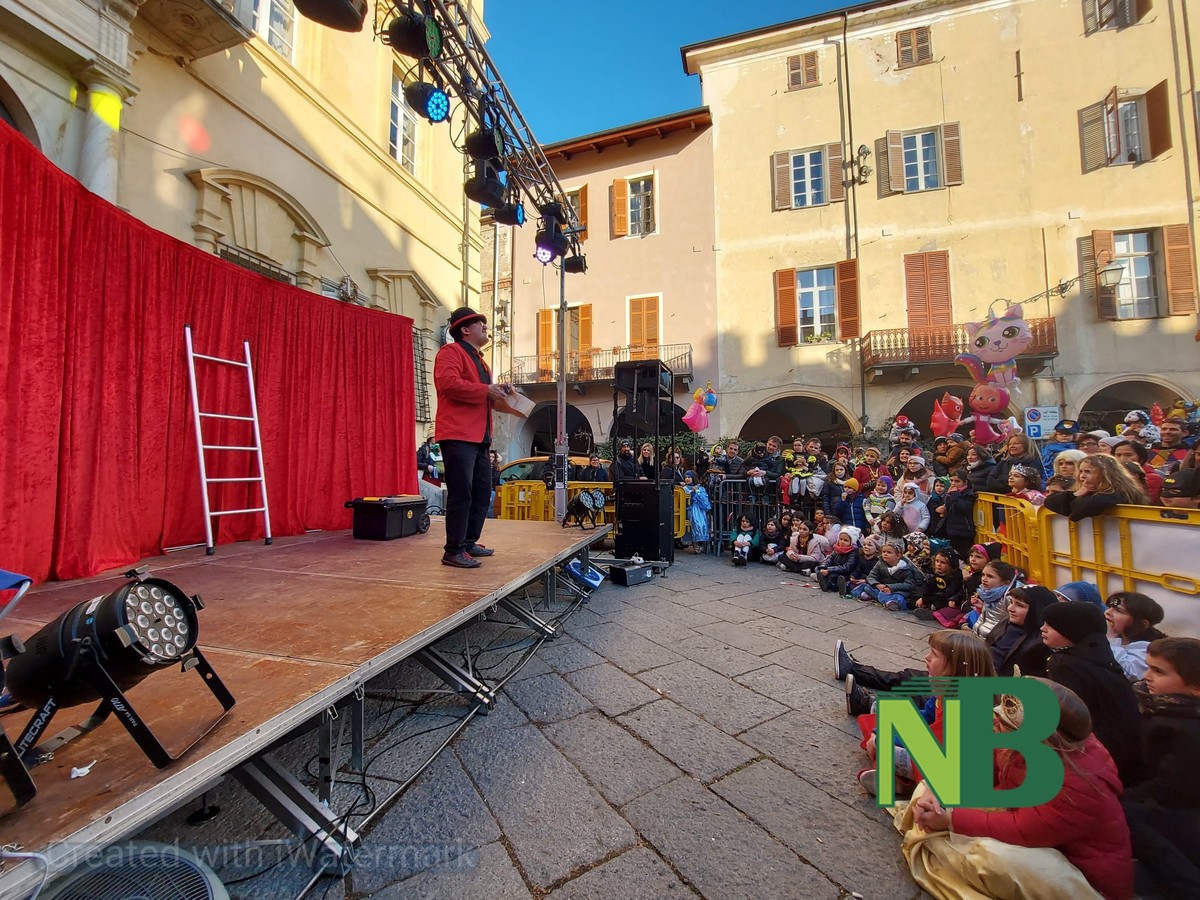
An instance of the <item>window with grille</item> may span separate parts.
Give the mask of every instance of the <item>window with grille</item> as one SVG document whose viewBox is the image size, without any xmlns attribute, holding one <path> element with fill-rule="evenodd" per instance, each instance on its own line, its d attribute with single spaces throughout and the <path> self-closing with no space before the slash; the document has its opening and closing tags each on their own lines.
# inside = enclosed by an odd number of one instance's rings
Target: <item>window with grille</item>
<svg viewBox="0 0 1200 900">
<path fill-rule="evenodd" d="M 1117 319 L 1153 318 L 1159 315 L 1159 293 L 1157 279 L 1156 247 L 1153 231 L 1118 232 L 1113 235 L 1114 260 L 1124 268 L 1124 274 L 1116 289 Z"/>
<path fill-rule="evenodd" d="M 629 235 L 642 235 L 654 233 L 655 229 L 654 202 L 654 176 L 648 176 L 629 180 Z"/>
<path fill-rule="evenodd" d="M 389 120 L 389 152 L 409 173 L 416 174 L 417 115 L 408 104 L 403 94 L 404 84 L 399 72 L 393 71 Z"/>
<path fill-rule="evenodd" d="M 835 269 L 831 267 L 797 270 L 797 288 L 799 323 L 799 342 L 806 343 L 834 339 L 837 334 L 836 311 Z"/>
<path fill-rule="evenodd" d="M 940 168 L 938 154 L 938 135 L 936 130 L 930 130 L 903 135 L 904 189 L 906 193 L 941 188 Z"/>
</svg>

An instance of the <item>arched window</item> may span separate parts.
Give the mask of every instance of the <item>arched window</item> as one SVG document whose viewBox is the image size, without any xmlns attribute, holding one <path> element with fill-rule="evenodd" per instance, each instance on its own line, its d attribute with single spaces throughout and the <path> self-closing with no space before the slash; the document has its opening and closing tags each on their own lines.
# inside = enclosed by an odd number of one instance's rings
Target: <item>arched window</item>
<svg viewBox="0 0 1200 900">
<path fill-rule="evenodd" d="M 248 173 L 229 169 L 207 168 L 189 172 L 188 176 L 198 191 L 196 214 L 193 224 L 196 244 L 212 253 L 276 279 L 292 283 L 304 289 L 316 291 L 321 288 L 320 257 L 330 242 L 318 224 L 295 199 L 265 179 Z"/>
<path fill-rule="evenodd" d="M 40 141 L 32 119 L 14 92 L 4 81 L 0 78 L 0 119 L 23 135 L 36 147 L 41 148 Z"/>
</svg>

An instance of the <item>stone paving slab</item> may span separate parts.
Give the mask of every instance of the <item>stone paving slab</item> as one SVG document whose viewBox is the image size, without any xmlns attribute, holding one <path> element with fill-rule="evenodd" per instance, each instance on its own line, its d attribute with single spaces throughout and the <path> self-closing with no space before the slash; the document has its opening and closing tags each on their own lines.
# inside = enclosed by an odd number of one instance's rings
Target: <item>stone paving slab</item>
<svg viewBox="0 0 1200 900">
<path fill-rule="evenodd" d="M 666 612 L 669 601 L 664 601 L 652 611 L 641 608 L 629 608 L 621 615 L 620 625 L 656 643 L 665 645 L 694 636 L 696 632 L 673 617 L 660 614 Z"/>
<path fill-rule="evenodd" d="M 700 633 L 713 637 L 733 647 L 761 657 L 790 646 L 790 642 L 757 629 L 733 623 L 720 622 L 715 624 L 702 626 L 697 629 Z"/>
<path fill-rule="evenodd" d="M 615 717 L 660 698 L 661 694 L 613 666 L 606 663 L 566 674 L 566 679 L 577 691 L 593 703 L 607 716 Z"/>
<path fill-rule="evenodd" d="M 664 647 L 615 623 L 608 623 L 586 628 L 578 628 L 568 622 L 571 636 L 626 671 L 635 674 L 642 671 L 678 661 L 681 657 Z"/>
<path fill-rule="evenodd" d="M 697 634 L 696 636 L 672 645 L 674 650 L 681 655 L 729 678 L 767 665 L 762 658 L 730 646 L 726 643 L 709 635 Z"/>
<path fill-rule="evenodd" d="M 593 869 L 547 895 L 555 900 L 612 900 L 617 897 L 623 900 L 658 900 L 662 898 L 692 898 L 694 894 L 659 857 L 647 848 L 635 848 Z"/>
<path fill-rule="evenodd" d="M 750 747 L 738 741 L 669 700 L 660 700 L 617 719 L 647 743 L 686 772 L 704 781 L 712 780 L 757 757 L 758 753 Z"/>
<path fill-rule="evenodd" d="M 624 807 L 625 815 L 645 838 L 707 899 L 797 897 L 834 900 L 840 893 L 834 883 L 718 797 L 689 778 L 679 778 Z"/>
<path fill-rule="evenodd" d="M 509 682 L 504 690 L 533 723 L 542 723 L 560 721 L 574 716 L 591 708 L 592 704 L 567 683 L 561 675 L 552 672 L 537 677 Z"/>
<path fill-rule="evenodd" d="M 742 624 L 762 617 L 762 613 L 756 610 L 747 609 L 727 602 L 721 599 L 709 599 L 690 608 L 708 614 L 721 621 Z"/>
<path fill-rule="evenodd" d="M 545 728 L 544 733 L 591 782 L 610 803 L 618 807 L 679 776 L 680 770 L 611 719 L 593 710 L 566 722 L 556 723 Z"/>
<path fill-rule="evenodd" d="M 430 870 L 370 895 L 371 900 L 442 900 L 449 897 L 458 898 L 481 897 L 490 900 L 523 900 L 532 896 L 503 844 L 496 842 L 470 852 L 464 862 Z"/>
<path fill-rule="evenodd" d="M 694 662 L 688 660 L 641 673 L 639 679 L 672 700 L 731 735 L 737 734 L 786 711 L 786 707 L 779 703 L 746 688 Z"/>
<path fill-rule="evenodd" d="M 529 882 L 537 888 L 547 889 L 574 872 L 636 842 L 636 836 L 626 821 L 597 793 L 536 727 L 531 726 L 513 729 L 465 732 L 455 749 L 501 828 Z"/>
<path fill-rule="evenodd" d="M 725 621 L 722 617 L 708 613 L 701 608 L 705 604 L 698 604 L 689 606 L 670 600 L 665 600 L 650 611 L 656 615 L 695 630 L 701 626 L 708 625 Z"/>
<path fill-rule="evenodd" d="M 603 663 L 605 659 L 594 651 L 570 637 L 563 635 L 543 644 L 537 654 L 554 669 L 562 674 Z"/>
<path fill-rule="evenodd" d="M 865 815 L 770 761 L 762 761 L 735 772 L 712 785 L 712 790 L 741 811 L 846 891 L 881 900 L 910 896 L 917 892 L 902 858 L 897 855 L 884 859 L 862 853 L 861 840 L 882 843 L 900 837 L 890 824 Z M 858 839 L 846 842 L 842 833 L 848 824 Z"/>
</svg>

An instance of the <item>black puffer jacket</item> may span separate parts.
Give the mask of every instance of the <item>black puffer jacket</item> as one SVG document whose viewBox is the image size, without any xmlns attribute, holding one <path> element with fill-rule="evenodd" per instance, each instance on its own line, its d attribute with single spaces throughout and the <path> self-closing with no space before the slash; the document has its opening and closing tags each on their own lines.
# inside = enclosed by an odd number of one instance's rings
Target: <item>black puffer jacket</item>
<svg viewBox="0 0 1200 900">
<path fill-rule="evenodd" d="M 1070 647 L 1052 652 L 1047 667 L 1049 679 L 1069 688 L 1081 698 L 1092 714 L 1094 734 L 1111 754 L 1123 783 L 1135 783 L 1140 773 L 1140 741 L 1141 719 L 1135 694 L 1124 672 L 1116 662 L 1104 634 L 1092 634 Z"/>
</svg>

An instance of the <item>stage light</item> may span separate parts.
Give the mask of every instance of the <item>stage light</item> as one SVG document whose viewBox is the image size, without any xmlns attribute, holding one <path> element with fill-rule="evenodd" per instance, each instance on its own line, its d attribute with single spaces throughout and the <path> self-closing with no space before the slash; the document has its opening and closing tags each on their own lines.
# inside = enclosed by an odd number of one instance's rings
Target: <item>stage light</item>
<svg viewBox="0 0 1200 900">
<path fill-rule="evenodd" d="M 494 208 L 493 215 L 497 222 L 507 225 L 522 227 L 526 220 L 526 214 L 524 206 L 522 202 L 518 200 L 516 203 L 506 203 Z"/>
<path fill-rule="evenodd" d="M 592 507 L 594 501 L 589 490 L 583 490 L 574 496 L 568 503 L 561 527 L 567 527 L 572 524 L 571 520 L 582 529 L 585 525 L 585 521 L 590 520 L 593 528 L 595 525 L 595 514 Z"/>
<path fill-rule="evenodd" d="M 441 28 L 435 18 L 410 10 L 402 10 L 389 24 L 386 32 L 389 45 L 396 51 L 417 59 L 435 58 L 441 55 L 443 48 L 443 37 Z"/>
<path fill-rule="evenodd" d="M 506 144 L 502 130 L 497 127 L 484 127 L 468 135 L 465 141 L 466 152 L 475 160 L 484 160 L 503 157 L 506 151 Z"/>
<path fill-rule="evenodd" d="M 498 208 L 504 204 L 506 193 L 506 187 L 500 176 L 500 172 L 495 160 L 476 162 L 474 175 L 465 183 L 464 190 L 468 198 L 484 206 Z"/>
<path fill-rule="evenodd" d="M 227 713 L 236 702 L 196 645 L 198 634 L 197 611 L 204 608 L 199 596 L 189 597 L 171 582 L 147 576 L 145 568 L 126 573 L 130 581 L 108 595 L 82 602 L 41 628 L 9 662 L 5 682 L 14 700 L 37 711 L 15 744 L 17 753 L 32 765 L 64 743 L 97 727 L 113 712 L 157 768 L 165 767 L 176 757 L 169 754 L 124 694 L 153 672 L 179 664 L 182 672 L 194 669 Z M 95 712 L 82 724 L 35 748 L 57 709 L 100 699 Z M 193 743 L 213 728 L 216 720 L 194 737 Z"/>
<path fill-rule="evenodd" d="M 541 214 L 541 227 L 535 235 L 535 258 L 545 266 L 557 258 L 564 256 L 571 246 L 570 240 L 562 231 L 562 224 L 565 219 L 561 205 L 555 201 L 544 205 L 538 210 Z"/>
<path fill-rule="evenodd" d="M 309 19 L 332 29 L 348 32 L 357 32 L 362 29 L 368 8 L 367 0 L 294 0 L 294 5 L 297 12 Z"/>
<path fill-rule="evenodd" d="M 565 272 L 572 274 L 581 274 L 586 273 L 587 269 L 586 258 L 583 254 L 573 253 L 564 259 L 563 264 Z"/>
<path fill-rule="evenodd" d="M 607 503 L 607 497 L 603 490 L 596 488 L 598 489 L 592 489 L 591 493 L 593 498 L 593 508 L 598 511 L 602 511 Z"/>
<path fill-rule="evenodd" d="M 449 98 L 445 91 L 435 85 L 425 82 L 414 82 L 404 87 L 404 94 L 407 104 L 414 110 L 432 123 L 441 123 L 449 117 Z"/>
</svg>

